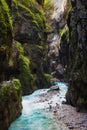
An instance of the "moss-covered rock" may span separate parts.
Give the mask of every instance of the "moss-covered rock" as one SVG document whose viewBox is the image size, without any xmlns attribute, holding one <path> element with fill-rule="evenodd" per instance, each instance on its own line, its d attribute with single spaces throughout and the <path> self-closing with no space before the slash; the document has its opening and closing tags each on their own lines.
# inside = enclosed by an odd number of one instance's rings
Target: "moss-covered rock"
<svg viewBox="0 0 87 130">
<path fill-rule="evenodd" d="M 44 35 L 45 23 L 46 19 L 45 17 L 45 13 L 42 8 L 41 9 L 35 0 L 33 0 L 31 3 L 31 0 L 18 0 L 20 1 L 14 0 L 13 3 L 13 21 L 14 31 L 14 35 L 16 40 L 22 43 L 27 43 L 38 44 L 42 41 L 44 40 Z"/>
<path fill-rule="evenodd" d="M 13 38 L 13 34 L 12 29 L 13 31 L 12 26 L 12 21 L 11 17 L 10 10 L 5 0 L 0 0 L 0 81 L 5 80 L 6 80 L 6 72 L 8 67 L 8 63 L 10 55 L 11 49 Z"/>
<path fill-rule="evenodd" d="M 44 9 L 34 0 L 32 2 L 29 0 L 18 0 L 20 1 L 14 0 L 13 3 L 13 24 L 15 40 L 16 40 L 24 45 L 21 46 L 24 48 L 24 51 L 20 57 L 19 64 L 20 76 L 19 76 L 21 80 L 23 86 L 26 88 L 26 85 L 30 90 L 30 91 L 38 88 L 42 88 L 46 86 L 49 86 L 49 82 L 47 83 L 46 77 L 42 74 L 44 73 L 48 73 L 48 70 L 44 68 L 47 68 L 47 52 L 48 46 L 47 48 L 46 42 L 47 36 L 46 31 L 48 31 L 48 27 L 46 23 L 46 17 Z"/>
<path fill-rule="evenodd" d="M 50 77 L 48 81 L 48 77 L 46 77 L 45 73 L 48 73 L 47 63 L 46 54 L 46 47 L 45 47 L 42 45 L 36 45 L 28 44 L 24 44 L 25 56 L 26 54 L 29 59 L 30 57 L 30 68 L 32 75 L 33 73 L 34 83 L 33 90 L 36 89 L 40 88 L 44 88 L 50 85 Z"/>
<path fill-rule="evenodd" d="M 22 110 L 21 102 L 22 98 L 21 97 L 21 85 L 19 81 L 20 80 L 14 79 L 12 81 L 10 80 L 5 82 L 4 80 L 4 82 L 0 84 L 0 129 L 3 130 L 7 130 L 11 122 L 21 114 L 21 108 Z"/>
<path fill-rule="evenodd" d="M 18 78 L 19 78 L 22 85 L 22 90 L 23 94 L 28 94 L 32 92 L 34 83 L 34 77 L 31 73 L 30 66 L 30 62 L 29 58 L 25 57 L 24 54 L 24 49 L 22 45 L 20 44 L 22 43 L 17 42 L 16 45 L 17 45 L 19 54 L 18 59 L 19 73 Z"/>
<path fill-rule="evenodd" d="M 7 46 L 8 44 L 11 45 L 12 41 L 13 34 L 12 31 L 12 21 L 10 13 L 10 11 L 7 4 L 5 0 L 0 0 L 0 26 L 1 24 L 0 29 L 0 33 L 1 31 L 0 36 L 0 45 L 6 44 Z"/>
</svg>

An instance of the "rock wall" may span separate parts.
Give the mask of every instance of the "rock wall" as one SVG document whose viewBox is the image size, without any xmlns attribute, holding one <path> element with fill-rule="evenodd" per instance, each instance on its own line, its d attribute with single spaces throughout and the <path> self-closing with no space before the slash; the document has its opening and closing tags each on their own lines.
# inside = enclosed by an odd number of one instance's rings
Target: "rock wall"
<svg viewBox="0 0 87 130">
<path fill-rule="evenodd" d="M 19 81 L 20 80 L 8 80 L 13 77 L 10 75 L 12 74 L 11 70 L 12 67 L 10 66 L 14 63 L 11 60 L 11 55 L 13 52 L 12 47 L 13 49 L 13 30 L 12 23 L 11 12 L 5 0 L 0 0 L 0 129 L 3 130 L 7 130 L 11 122 L 17 118 L 20 115 L 22 107 L 21 104 L 21 96 L 22 98 L 21 89 L 21 85 Z"/>
<path fill-rule="evenodd" d="M 6 76 L 5 76 L 7 72 L 9 65 L 9 59 L 11 51 L 10 49 L 12 45 L 13 39 L 12 26 L 12 22 L 10 14 L 10 11 L 5 1 L 6 0 L 0 0 L 0 20 L 1 18 L 0 23 L 0 81 L 6 80 Z"/>
<path fill-rule="evenodd" d="M 36 1 L 26 0 L 22 0 L 16 1 L 18 0 L 8 0 L 10 1 L 1 0 L 0 9 L 1 10 L 0 15 L 1 20 L 0 22 L 1 26 L 0 27 L 1 31 L 0 42 L 0 81 L 8 80 L 14 78 L 18 78 L 20 81 L 22 86 L 23 94 L 28 94 L 37 89 L 40 88 L 48 87 L 50 84 L 50 80 L 51 76 L 48 73 L 48 62 L 46 56 L 47 58 L 47 51 L 48 47 L 46 43 L 47 35 L 46 31 L 47 31 L 46 14 L 45 16 L 46 13 L 42 6 L 37 3 Z M 2 13 L 5 12 L 7 13 Z"/>
<path fill-rule="evenodd" d="M 12 11 L 13 21 L 14 39 L 19 42 L 20 42 L 24 51 L 23 53 L 23 57 L 18 56 L 18 65 L 16 66 L 19 66 L 19 73 L 17 76 L 20 80 L 23 87 L 23 94 L 28 94 L 35 90 L 36 89 L 40 88 L 44 88 L 50 85 L 50 75 L 48 74 L 47 67 L 47 48 L 48 48 L 46 43 L 47 35 L 46 33 L 47 29 L 45 11 L 36 1 L 31 2 L 30 0 L 24 0 L 26 1 L 20 0 L 19 1 L 13 0 Z M 27 58 L 28 63 L 30 64 L 24 66 L 27 66 L 23 68 L 24 64 L 26 64 L 24 59 L 26 59 Z M 23 58 L 24 56 L 25 58 Z"/>
<path fill-rule="evenodd" d="M 0 129 L 3 130 L 7 130 L 11 122 L 15 120 L 15 118 L 17 118 L 21 113 L 22 106 L 21 103 L 22 98 L 21 97 L 21 85 L 19 81 L 20 80 L 15 79 L 11 81 L 11 80 L 5 82 L 5 81 L 2 83 L 0 83 Z"/>
<path fill-rule="evenodd" d="M 79 107 L 83 106 L 87 106 L 87 0 L 71 0 L 72 7 L 72 11 L 70 12 L 68 20 L 69 32 L 70 32 L 69 37 L 70 41 L 69 46 L 69 86 L 68 91 L 66 97 L 68 103 L 73 105 L 74 106 L 79 106 Z"/>
<path fill-rule="evenodd" d="M 49 51 L 48 55 L 50 64 L 49 70 L 52 75 L 52 81 L 55 80 L 53 81 L 57 80 L 56 81 L 60 80 L 61 81 L 65 81 L 67 76 L 66 77 L 67 73 L 68 62 L 69 56 L 68 58 L 69 52 L 69 30 L 67 26 L 67 19 L 70 8 L 70 1 L 68 0 L 64 1 L 66 0 L 60 1 L 62 0 L 59 0 L 56 2 L 57 1 L 53 2 L 52 0 L 54 7 L 54 12 L 53 10 L 50 22 L 52 24 L 51 26 L 52 30 L 53 30 L 51 34 L 50 33 L 48 38 L 49 46 Z"/>
</svg>

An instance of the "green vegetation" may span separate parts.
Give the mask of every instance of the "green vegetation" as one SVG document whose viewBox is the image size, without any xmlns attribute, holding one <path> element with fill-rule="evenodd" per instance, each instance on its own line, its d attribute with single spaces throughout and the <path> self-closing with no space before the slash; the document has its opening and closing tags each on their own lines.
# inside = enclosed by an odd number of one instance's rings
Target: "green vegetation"
<svg viewBox="0 0 87 130">
<path fill-rule="evenodd" d="M 27 20 L 28 18 L 31 23 L 33 28 L 35 28 L 35 27 L 40 29 L 40 30 L 44 29 L 45 24 L 44 26 L 44 24 L 46 20 L 44 15 L 46 14 L 44 13 L 43 9 L 40 8 L 35 0 L 31 1 L 32 0 L 18 0 L 20 1 L 15 0 L 13 1 L 16 6 L 17 11 L 16 9 L 17 13 L 15 11 L 16 15 L 18 13 L 21 18 L 21 16 L 23 11 L 26 12 L 24 14 L 26 18 L 27 16 Z M 22 12 L 19 11 L 21 11 L 22 9 Z"/>
<path fill-rule="evenodd" d="M 20 73 L 19 78 L 23 87 L 25 87 L 25 90 L 27 86 L 28 88 L 32 86 L 33 84 L 33 75 L 31 74 L 30 67 L 30 62 L 29 58 L 25 57 L 24 54 L 24 50 L 22 45 L 20 45 L 22 44 L 18 42 L 16 43 L 19 51 L 19 67 Z"/>
<path fill-rule="evenodd" d="M 20 100 L 21 96 L 19 99 L 19 95 L 21 95 L 21 85 L 19 80 L 17 79 L 13 79 L 13 81 L 10 81 L 4 82 L 1 84 L 0 85 L 0 101 L 1 103 L 3 98 L 3 103 L 0 104 L 5 105 L 5 104 L 10 102 L 7 100 L 13 100 L 11 99 L 15 98 L 15 100 Z"/>
<path fill-rule="evenodd" d="M 28 86 L 32 86 L 33 82 L 33 75 L 31 74 L 29 66 L 30 66 L 30 62 L 28 58 L 24 56 L 21 55 L 20 58 L 20 64 L 19 62 L 20 69 L 20 73 L 21 73 L 19 78 L 20 78 L 21 83 L 22 81 L 23 86 L 26 86 L 24 87 Z"/>
<path fill-rule="evenodd" d="M 69 16 L 69 15 L 72 9 L 72 5 L 71 4 L 67 12 L 66 19 L 67 21 Z"/>
<path fill-rule="evenodd" d="M 10 55 L 11 48 L 12 44 L 13 36 L 13 31 L 12 22 L 10 10 L 6 2 L 6 0 L 0 0 L 0 81 L 1 81 L 5 80 L 6 76 L 6 74 L 5 74 L 8 67 L 8 63 Z"/>
<path fill-rule="evenodd" d="M 50 79 L 51 81 L 52 75 L 50 74 L 45 73 L 43 74 L 44 76 L 45 82 L 47 82 L 47 85 L 50 84 Z"/>
<path fill-rule="evenodd" d="M 0 128 L 2 128 L 2 130 L 7 129 L 8 129 L 9 126 L 12 121 L 20 115 L 22 107 L 21 104 L 22 99 L 21 90 L 21 85 L 19 80 L 17 79 L 12 79 L 14 80 L 10 80 L 6 82 L 5 81 L 2 83 L 0 83 L 0 113 L 1 111 L 0 120 Z"/>
<path fill-rule="evenodd" d="M 14 88 L 17 89 L 15 90 L 21 89 L 21 85 L 19 80 L 17 79 L 13 79 Z"/>
<path fill-rule="evenodd" d="M 20 57 L 22 55 L 24 55 L 24 49 L 21 43 L 17 42 L 16 43 L 16 44 L 18 48 L 19 53 Z"/>
<path fill-rule="evenodd" d="M 47 45 L 46 44 L 45 45 L 47 36 L 46 31 L 47 31 L 51 28 L 50 27 L 48 23 L 46 25 L 46 13 L 44 8 L 49 9 L 49 6 L 51 9 L 50 2 L 46 1 L 45 0 L 44 7 L 42 7 L 35 1 L 37 0 L 13 0 L 13 6 L 12 4 L 13 10 L 13 28 L 12 26 L 12 22 L 11 13 L 9 8 L 5 0 L 1 0 L 0 3 L 0 18 L 1 18 L 0 22 L 2 26 L 0 28 L 2 30 L 1 33 L 3 41 L 1 41 L 2 45 L 0 48 L 0 60 L 4 59 L 3 62 L 4 69 L 2 72 L 2 76 L 0 76 L 5 78 L 1 79 L 2 80 L 8 80 L 13 77 L 19 78 L 23 88 L 29 87 L 27 88 L 32 89 L 33 85 L 36 81 L 35 80 L 39 79 L 39 73 L 41 72 L 42 79 L 44 79 L 44 75 L 42 73 L 44 73 L 44 64 L 45 66 L 44 60 L 46 56 L 46 49 Z M 33 46 L 28 50 L 23 47 L 21 43 L 17 42 L 16 43 L 15 42 L 15 40 L 13 44 L 13 31 L 14 31 L 14 39 L 16 34 L 19 38 L 20 37 L 17 33 L 19 32 L 19 27 L 20 29 L 22 25 L 19 23 L 23 23 L 20 21 L 22 21 L 28 26 L 26 30 L 26 33 L 24 32 L 23 31 L 24 35 L 28 35 L 27 37 L 31 38 L 30 39 L 29 43 L 32 44 L 33 42 Z M 36 73 L 34 77 L 31 72 L 35 69 L 38 70 L 37 75 Z M 28 52 L 29 52 L 29 55 L 24 56 L 26 55 L 24 54 Z M 37 69 L 38 67 L 39 66 L 40 66 L 39 70 Z M 23 28 L 25 26 L 24 24 Z M 38 61 L 37 62 L 37 63 L 34 62 Z M 3 51 L 4 53 L 1 52 Z M 2 56 L 3 54 L 3 57 L 1 57 Z M 6 76 L 5 74 L 6 71 Z M 45 78 L 46 80 L 46 75 Z M 14 26 L 14 30 L 13 29 Z"/>
<path fill-rule="evenodd" d="M 10 11 L 7 4 L 5 0 L 0 0 L 0 31 L 1 35 L 0 33 L 1 37 L 1 43 L 3 44 L 7 43 L 7 40 L 8 34 L 11 38 L 13 35 L 12 29 L 13 31 L 12 25 L 12 21 L 10 13 Z"/>
<path fill-rule="evenodd" d="M 66 24 L 64 28 L 59 30 L 59 35 L 62 37 L 65 33 L 66 37 L 68 43 L 69 41 L 69 29 L 67 25 Z"/>
</svg>

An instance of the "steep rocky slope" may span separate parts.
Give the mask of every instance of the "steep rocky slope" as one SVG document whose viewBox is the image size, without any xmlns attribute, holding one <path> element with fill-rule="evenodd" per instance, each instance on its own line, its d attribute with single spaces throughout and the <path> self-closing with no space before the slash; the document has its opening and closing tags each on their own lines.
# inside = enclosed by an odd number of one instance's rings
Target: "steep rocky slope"
<svg viewBox="0 0 87 130">
<path fill-rule="evenodd" d="M 25 61 L 23 57 L 18 58 L 20 59 L 17 66 L 19 66 L 19 72 L 18 76 L 22 84 L 23 88 L 23 93 L 26 94 L 30 93 L 36 89 L 39 88 L 43 88 L 49 86 L 50 82 L 50 75 L 48 74 L 47 65 L 47 47 L 48 49 L 46 42 L 47 36 L 46 32 L 48 27 L 47 28 L 46 17 L 46 13 L 41 4 L 40 5 L 34 0 L 32 2 L 29 0 L 18 0 L 20 1 L 14 0 L 13 3 L 12 7 L 13 25 L 14 35 L 14 39 L 22 44 L 21 49 L 23 48 L 24 51 L 23 54 L 27 59 Z M 26 65 L 28 60 L 29 64 L 27 65 Z M 25 65 L 26 67 L 22 67 Z M 30 75 L 30 79 L 29 77 Z"/>
<path fill-rule="evenodd" d="M 46 13 L 42 6 L 43 6 L 43 0 L 41 5 L 41 3 L 38 4 L 35 0 L 32 1 L 32 2 L 29 0 L 18 0 L 20 1 L 15 0 L 11 1 L 12 0 L 8 1 L 7 2 L 8 6 L 7 6 L 4 1 L 1 5 L 2 12 L 1 13 L 1 18 L 2 20 L 0 21 L 2 26 L 1 27 L 1 37 L 0 42 L 1 46 L 0 51 L 1 55 L 0 56 L 0 70 L 1 74 L 0 77 L 0 81 L 7 80 L 11 79 L 15 77 L 19 79 L 21 83 L 23 92 L 23 94 L 28 94 L 35 90 L 35 89 L 42 88 L 46 87 L 50 85 L 50 77 L 52 77 L 48 74 L 48 70 L 47 51 L 48 47 L 46 43 L 47 35 L 48 28 L 49 28 L 46 22 Z M 3 15 L 4 9 L 8 13 Z M 6 5 L 6 8 L 2 6 Z M 10 24 L 3 23 L 6 22 Z M 46 8 L 46 7 L 47 6 L 43 7 Z M 12 25 L 13 22 L 13 27 Z M 8 11 L 7 9 L 8 7 Z M 10 11 L 9 9 L 10 7 Z M 12 18 L 11 16 L 12 14 Z"/>
<path fill-rule="evenodd" d="M 72 10 L 70 14 L 69 15 L 68 22 L 70 35 L 69 50 L 69 82 L 69 86 L 68 91 L 66 96 L 67 100 L 68 103 L 73 105 L 76 106 L 82 107 L 83 106 L 87 107 L 87 44 L 86 46 L 87 42 L 87 1 L 85 0 L 74 0 L 72 1 L 71 2 L 72 6 Z"/>
<path fill-rule="evenodd" d="M 0 88 L 0 100 L 1 105 L 0 108 L 0 112 L 2 113 L 0 116 L 0 128 L 2 128 L 2 130 L 7 129 L 9 125 L 21 112 L 21 95 L 29 94 L 30 93 L 36 89 L 45 87 L 49 86 L 50 82 L 50 77 L 52 77 L 48 74 L 47 65 L 47 59 L 46 57 L 47 53 L 47 49 L 46 40 L 47 36 L 46 31 L 48 30 L 48 26 L 46 23 L 46 19 L 45 12 L 42 6 L 43 6 L 43 0 L 42 3 L 38 3 L 34 0 L 32 2 L 29 0 L 24 0 L 20 1 L 14 0 L 0 0 L 0 52 L 0 83 L 1 81 Z M 14 80 L 14 78 L 20 79 L 18 80 Z M 22 88 L 19 87 L 22 86 Z M 21 92 L 22 89 L 22 94 Z"/>
<path fill-rule="evenodd" d="M 63 1 L 59 0 L 57 1 L 53 0 L 55 1 L 50 1 L 53 3 L 54 7 L 50 21 L 51 21 L 51 26 L 53 30 L 54 31 L 50 34 L 49 34 L 48 38 L 49 46 L 49 51 L 48 55 L 50 63 L 50 70 L 49 70 L 55 80 L 56 80 L 56 78 L 61 81 L 64 81 L 65 80 L 67 76 L 66 77 L 67 72 L 68 62 L 69 56 L 68 58 L 69 52 L 69 30 L 67 26 L 67 19 L 70 8 L 70 1 L 68 0 L 61 0 Z"/>
<path fill-rule="evenodd" d="M 20 115 L 22 107 L 21 106 L 21 89 L 21 85 L 19 81 L 19 80 L 14 79 L 9 80 L 10 75 L 11 67 L 10 68 L 11 63 L 10 61 L 11 57 L 13 42 L 13 31 L 11 15 L 10 15 L 11 13 L 9 8 L 5 0 L 0 0 L 0 129 L 3 130 L 7 130 L 7 129 L 12 121 Z M 10 81 L 7 81 L 8 80 Z"/>
<path fill-rule="evenodd" d="M 10 49 L 12 46 L 13 39 L 12 24 L 12 20 L 10 14 L 9 10 L 10 11 L 5 1 L 4 0 L 0 0 L 0 20 L 1 18 L 0 23 L 0 81 L 6 80 L 7 77 L 6 76 L 9 66 L 9 60 L 11 52 L 11 49 Z"/>
</svg>

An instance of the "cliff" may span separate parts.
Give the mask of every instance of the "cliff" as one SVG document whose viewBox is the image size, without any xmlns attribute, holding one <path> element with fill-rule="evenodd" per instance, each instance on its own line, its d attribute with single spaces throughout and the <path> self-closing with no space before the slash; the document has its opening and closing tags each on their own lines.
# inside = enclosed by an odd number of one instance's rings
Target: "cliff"
<svg viewBox="0 0 87 130">
<path fill-rule="evenodd" d="M 68 91 L 66 97 L 68 103 L 74 106 L 81 107 L 86 107 L 87 105 L 87 44 L 86 46 L 87 42 L 87 1 L 85 0 L 75 0 L 71 1 L 72 6 L 72 10 L 69 15 L 68 21 L 69 29 L 69 40 L 70 38 L 69 45 L 69 77 L 69 86 Z"/>
<path fill-rule="evenodd" d="M 47 36 L 46 31 L 48 30 L 48 26 L 46 22 L 46 18 L 45 14 L 46 14 L 45 10 L 43 8 L 43 1 L 42 3 L 38 3 L 34 0 L 32 2 L 29 0 L 25 0 L 20 1 L 14 0 L 0 0 L 0 84 L 0 99 L 4 99 L 2 100 L 4 101 L 0 100 L 1 104 L 0 108 L 0 112 L 2 113 L 0 116 L 0 128 L 5 129 L 7 129 L 11 122 L 20 115 L 21 111 L 21 96 L 27 94 L 28 94 L 35 90 L 35 89 L 42 88 L 49 86 L 51 77 L 47 70 L 47 59 L 46 57 L 47 53 L 47 49 L 46 40 Z M 14 81 L 18 84 L 13 83 L 15 78 L 19 79 L 19 80 Z M 22 86 L 21 88 L 19 87 Z M 22 94 L 21 92 L 22 89 Z M 20 83 L 19 82 L 20 79 Z"/>
<path fill-rule="evenodd" d="M 35 89 L 42 88 L 46 87 L 50 85 L 50 75 L 48 74 L 47 65 L 47 47 L 48 49 L 46 42 L 47 36 L 46 32 L 48 27 L 46 21 L 46 13 L 41 4 L 39 5 L 35 0 L 31 2 L 30 0 L 22 0 L 16 1 L 18 0 L 13 0 L 12 11 L 14 37 L 15 40 L 21 43 L 21 49 L 23 49 L 22 57 L 18 56 L 18 63 L 16 67 L 18 68 L 19 65 L 18 73 L 19 72 L 17 76 L 20 80 L 23 88 L 23 94 L 28 94 L 35 90 Z"/>
<path fill-rule="evenodd" d="M 0 46 L 1 44 L 0 51 L 0 81 L 8 80 L 13 78 L 17 78 L 20 80 L 22 87 L 22 91 L 23 95 L 28 94 L 37 89 L 46 87 L 50 85 L 50 79 L 51 77 L 49 73 L 47 68 L 48 66 L 47 55 L 47 51 L 48 47 L 46 43 L 47 36 L 46 31 L 48 31 L 48 25 L 46 22 L 46 13 L 42 6 L 44 4 L 37 3 L 37 1 L 33 0 L 32 2 L 29 0 L 22 0 L 17 1 L 17 0 L 10 1 L 12 0 L 10 0 L 5 2 L 6 1 L 1 2 L 1 22 L 1 31 Z M 47 6 L 43 7 L 46 8 L 46 7 Z M 7 13 L 2 13 L 5 12 Z"/>
</svg>

